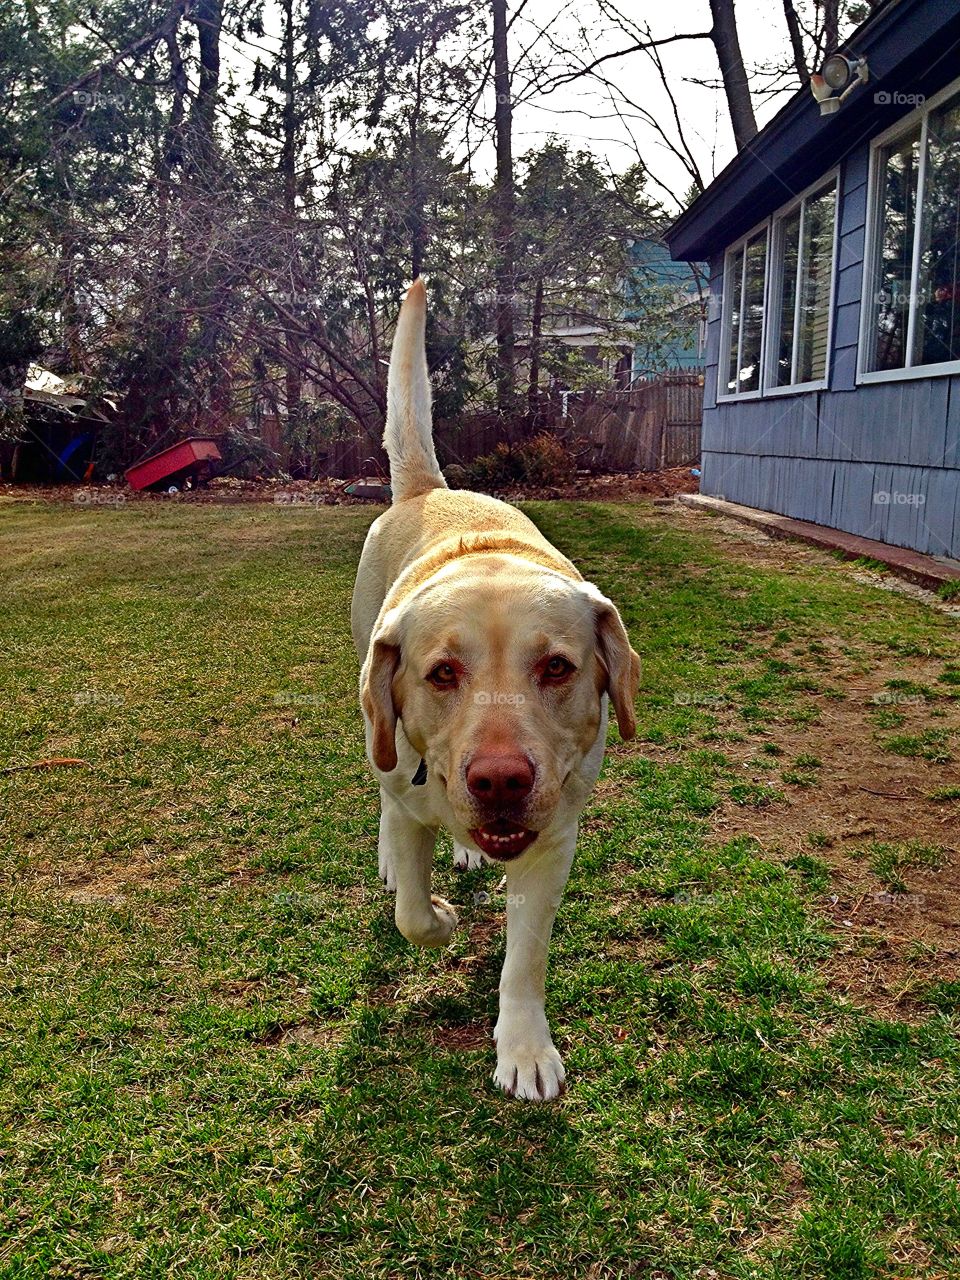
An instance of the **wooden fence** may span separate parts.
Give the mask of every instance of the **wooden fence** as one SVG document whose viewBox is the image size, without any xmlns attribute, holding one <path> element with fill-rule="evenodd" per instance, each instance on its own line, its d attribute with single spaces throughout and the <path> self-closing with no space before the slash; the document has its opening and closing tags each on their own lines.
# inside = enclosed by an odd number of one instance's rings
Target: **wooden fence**
<svg viewBox="0 0 960 1280">
<path fill-rule="evenodd" d="M 511 443 L 519 436 L 519 432 L 495 413 L 466 415 L 453 422 L 437 421 L 434 425 L 434 436 L 438 460 L 442 468 L 452 463 L 466 465 L 478 457 L 488 454 L 501 442 Z M 337 478 L 356 477 L 365 467 L 369 470 L 379 467 L 385 474 L 388 469 L 387 457 L 381 447 L 374 447 L 371 438 L 357 434 L 325 442 L 322 469 L 325 474 Z"/>
<path fill-rule="evenodd" d="M 558 394 L 544 404 L 542 429 L 574 442 L 583 467 L 605 471 L 654 471 L 669 467 L 694 464 L 699 460 L 703 385 L 701 373 L 669 373 L 626 390 L 568 394 L 566 405 Z M 438 458 L 442 467 L 455 463 L 463 465 L 491 452 L 499 442 L 511 443 L 520 437 L 522 423 L 508 423 L 495 412 L 464 415 L 453 421 L 437 421 L 434 432 Z M 328 442 L 322 469 L 330 476 L 344 478 L 358 475 L 367 459 L 373 457 L 385 473 L 388 465 L 382 450 L 374 450 L 369 439 L 350 436 Z"/>
<path fill-rule="evenodd" d="M 669 467 L 694 464 L 699 460 L 703 390 L 702 375 L 693 374 L 668 374 L 635 386 L 625 392 L 607 392 L 597 397 L 570 398 L 569 417 L 575 433 L 590 440 L 595 452 L 595 465 L 605 471 L 654 471 Z"/>
</svg>

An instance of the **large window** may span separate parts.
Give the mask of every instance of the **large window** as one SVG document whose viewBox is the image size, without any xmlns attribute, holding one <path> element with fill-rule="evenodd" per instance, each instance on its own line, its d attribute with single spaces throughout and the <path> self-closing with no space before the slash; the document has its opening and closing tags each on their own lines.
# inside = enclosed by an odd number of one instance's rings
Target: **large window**
<svg viewBox="0 0 960 1280">
<path fill-rule="evenodd" d="M 724 357 L 722 365 L 726 372 L 725 382 L 721 379 L 720 395 L 757 394 L 761 388 L 761 368 L 767 247 L 767 229 L 763 228 L 727 255 L 724 291 Z"/>
<path fill-rule="evenodd" d="M 827 185 L 804 197 L 796 207 L 774 220 L 771 303 L 770 354 L 766 385 L 770 389 L 822 383 L 826 379 L 832 284 L 836 199 L 836 180 L 832 179 Z"/>
<path fill-rule="evenodd" d="M 800 197 L 728 251 L 725 258 L 719 385 L 720 398 L 807 389 L 824 385 L 827 377 L 836 223 L 837 180 L 834 174 Z"/>
<path fill-rule="evenodd" d="M 960 363 L 960 94 L 955 91 L 944 99 L 942 94 L 894 136 L 882 140 L 875 150 L 872 187 L 871 236 L 862 340 L 862 373 L 867 376 L 909 376 L 909 369 L 939 365 L 947 373 Z"/>
</svg>

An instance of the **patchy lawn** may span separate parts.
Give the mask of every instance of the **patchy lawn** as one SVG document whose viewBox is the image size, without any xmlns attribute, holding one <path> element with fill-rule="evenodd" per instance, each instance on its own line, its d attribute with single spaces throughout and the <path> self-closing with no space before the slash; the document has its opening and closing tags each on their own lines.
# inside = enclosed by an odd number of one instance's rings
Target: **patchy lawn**
<svg viewBox="0 0 960 1280">
<path fill-rule="evenodd" d="M 374 790 L 363 763 L 347 607 L 369 509 L 136 505 L 123 510 L 0 505 L 0 664 L 6 693 L 0 708 L 3 1035 L 0 1275 L 22 1277 L 575 1277 L 899 1278 L 955 1276 L 960 1242 L 960 930 L 960 647 L 956 620 L 818 552 L 765 540 L 702 514 L 637 505 L 531 504 L 544 530 L 620 603 L 644 665 L 639 742 L 612 745 L 555 933 L 549 1006 L 572 1086 L 561 1104 L 533 1108 L 502 1099 L 490 1085 L 492 1022 L 503 937 L 496 869 L 458 876 L 441 853 L 437 882 L 462 908 L 462 927 L 444 953 L 416 952 L 395 933 L 376 875 Z M 83 766 L 17 769 L 51 757 L 79 757 Z"/>
</svg>

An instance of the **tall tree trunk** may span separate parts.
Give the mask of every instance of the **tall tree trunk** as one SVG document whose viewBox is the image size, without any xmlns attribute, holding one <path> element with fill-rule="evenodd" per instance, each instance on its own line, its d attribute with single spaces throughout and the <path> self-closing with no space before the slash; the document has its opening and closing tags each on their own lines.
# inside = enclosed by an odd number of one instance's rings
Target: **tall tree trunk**
<svg viewBox="0 0 960 1280">
<path fill-rule="evenodd" d="M 200 63 L 197 94 L 194 103 L 194 117 L 206 138 L 212 142 L 219 85 L 220 63 L 219 43 L 222 21 L 221 0 L 197 0 L 193 16 L 198 32 Z"/>
<path fill-rule="evenodd" d="M 807 64 L 800 23 L 796 9 L 792 0 L 783 0 L 784 13 L 788 30 L 794 62 L 801 84 L 805 86 L 810 83 L 810 70 Z"/>
<path fill-rule="evenodd" d="M 182 169 L 184 162 L 184 128 L 188 91 L 188 80 L 179 45 L 179 26 L 167 33 L 166 42 L 170 65 L 173 94 L 170 114 L 164 136 L 164 149 L 159 172 L 158 210 L 160 226 L 160 257 L 157 276 L 158 306 L 162 339 L 159 349 L 163 354 L 163 375 L 156 403 L 159 414 L 159 430 L 165 430 L 176 414 L 179 395 L 180 369 L 183 350 L 183 318 L 173 306 L 174 272 L 171 262 L 173 228 L 171 222 L 171 207 L 174 169 Z"/>
<path fill-rule="evenodd" d="M 71 371 L 82 373 L 86 372 L 86 364 L 81 337 L 81 318 L 77 295 L 77 284 L 75 266 L 74 220 L 72 212 L 68 212 L 59 229 L 59 273 L 61 280 L 60 294 L 64 345 L 69 355 Z"/>
<path fill-rule="evenodd" d="M 497 374 L 497 406 L 501 413 L 510 414 L 515 410 L 514 325 L 515 250 L 514 243 L 514 214 L 515 196 L 512 151 L 512 117 L 511 84 L 507 38 L 507 0 L 492 0 L 495 103 L 495 130 L 496 172 L 494 186 L 494 228 L 495 246 Z"/>
<path fill-rule="evenodd" d="M 190 219 L 184 228 L 192 240 L 187 247 L 196 256 L 194 263 L 192 310 L 198 333 L 197 351 L 203 370 L 191 371 L 190 381 L 195 390 L 194 429 L 198 434 L 221 431 L 229 392 L 218 354 L 224 331 L 223 264 L 209 256 L 213 228 L 221 214 L 222 175 L 215 129 L 215 120 L 219 94 L 220 56 L 219 46 L 222 22 L 221 0 L 197 0 L 191 16 L 198 30 L 199 69 L 197 90 L 190 116 L 189 189 Z"/>
<path fill-rule="evenodd" d="M 539 426 L 540 416 L 540 393 L 539 389 L 541 344 L 544 304 L 544 281 L 542 276 L 538 276 L 536 283 L 531 323 L 531 332 L 529 356 L 529 377 L 527 397 L 527 431 L 532 434 Z"/>
<path fill-rule="evenodd" d="M 737 149 L 742 150 L 758 131 L 740 46 L 734 9 L 734 0 L 709 0 L 713 19 L 712 37 L 720 67 Z"/>
<path fill-rule="evenodd" d="M 158 197 L 159 245 L 158 275 L 165 295 L 169 290 L 170 221 L 171 182 L 174 168 L 183 164 L 183 131 L 188 82 L 179 46 L 177 28 L 167 32 L 165 41 L 170 63 L 171 80 L 173 95 L 170 113 L 164 133 L 163 146 L 157 173 Z"/>
<path fill-rule="evenodd" d="M 839 0 L 824 0 L 823 55 L 826 57 L 837 51 L 839 46 Z"/>
<path fill-rule="evenodd" d="M 418 50 L 414 100 L 411 110 L 409 136 L 410 152 L 409 175 L 409 220 L 411 263 L 411 278 L 416 279 L 421 275 L 425 253 L 425 222 L 423 193 L 421 183 L 420 154 L 420 124 L 422 108 L 422 76 L 424 48 L 422 42 Z"/>
<path fill-rule="evenodd" d="M 281 168 L 283 183 L 284 210 L 289 220 L 295 216 L 296 196 L 296 117 L 295 94 L 296 89 L 295 42 L 293 0 L 283 0 L 282 6 L 284 23 L 283 40 L 283 90 Z"/>
<path fill-rule="evenodd" d="M 182 169 L 184 162 L 184 125 L 188 92 L 188 81 L 179 46 L 178 33 L 180 17 L 178 12 L 175 25 L 166 32 L 164 40 L 169 61 L 172 98 L 156 174 L 157 202 L 157 256 L 142 314 L 144 337 L 139 344 L 140 356 L 130 379 L 125 402 L 125 416 L 128 425 L 138 432 L 140 446 L 147 448 L 166 433 L 176 417 L 184 339 L 184 314 L 174 306 L 175 265 L 172 261 L 175 229 L 172 214 L 174 169 Z"/>
<path fill-rule="evenodd" d="M 296 173 L 297 154 L 295 34 L 293 0 L 283 0 L 284 31 L 283 36 L 283 93 L 281 166 L 284 211 L 290 252 L 290 278 L 296 292 L 302 286 L 297 246 Z M 298 337 L 293 326 L 288 322 L 285 327 L 285 390 L 288 448 L 295 448 L 294 438 L 301 414 L 302 394 L 301 354 Z M 294 310 L 298 299 L 288 299 L 287 311 Z"/>
</svg>

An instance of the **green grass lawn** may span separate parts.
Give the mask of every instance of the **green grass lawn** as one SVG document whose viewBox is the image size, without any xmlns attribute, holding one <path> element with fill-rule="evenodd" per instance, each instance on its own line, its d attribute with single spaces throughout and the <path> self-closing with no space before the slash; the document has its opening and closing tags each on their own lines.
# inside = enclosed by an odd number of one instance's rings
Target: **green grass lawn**
<svg viewBox="0 0 960 1280">
<path fill-rule="evenodd" d="M 845 697 L 824 652 L 841 652 L 853 670 L 893 657 L 906 678 L 922 656 L 931 722 L 920 744 L 898 744 L 942 780 L 944 812 L 960 816 L 955 762 L 960 737 L 936 711 L 959 694 L 957 622 L 916 602 L 857 582 L 848 567 L 732 556 L 705 516 L 682 526 L 645 505 L 530 504 L 543 530 L 619 603 L 644 664 L 638 742 L 612 745 L 554 935 L 548 1008 L 571 1088 L 559 1104 L 533 1107 L 504 1099 L 492 1088 L 492 1024 L 504 937 L 496 869 L 458 875 L 441 849 L 436 883 L 461 909 L 461 929 L 442 953 L 415 951 L 394 931 L 390 902 L 377 882 L 375 791 L 364 763 L 348 615 L 353 573 L 371 510 L 141 505 L 105 510 L 0 505 L 0 767 L 70 756 L 87 766 L 9 771 L 0 776 L 2 1067 L 0 1082 L 0 1276 L 215 1277 L 763 1278 L 960 1276 L 960 983 L 919 983 L 914 1017 L 897 1021 L 840 995 L 828 980 L 839 939 L 821 906 L 831 873 L 817 851 L 832 833 L 811 832 L 809 855 L 785 861 L 758 839 L 711 825 L 721 804 L 750 814 L 817 787 L 822 765 L 813 749 L 793 758 L 777 744 Z M 863 864 L 900 887 L 953 852 L 877 843 Z M 762 742 L 770 781 L 740 780 L 729 755 L 745 740 Z M 892 740 L 898 711 L 881 706 L 876 733 Z"/>
</svg>

